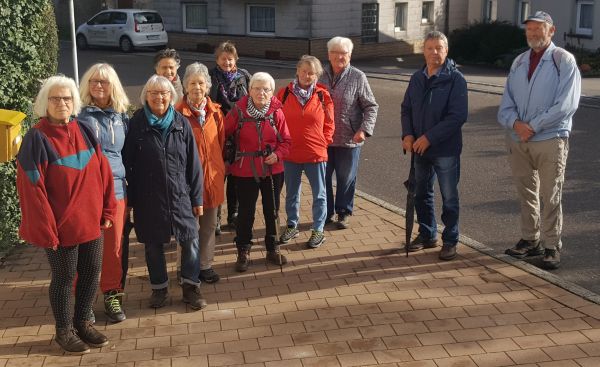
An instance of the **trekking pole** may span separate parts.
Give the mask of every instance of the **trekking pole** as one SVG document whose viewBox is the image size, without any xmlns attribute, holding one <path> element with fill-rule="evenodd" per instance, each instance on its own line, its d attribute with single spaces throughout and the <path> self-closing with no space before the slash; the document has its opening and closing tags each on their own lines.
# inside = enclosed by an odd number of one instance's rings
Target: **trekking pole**
<svg viewBox="0 0 600 367">
<path fill-rule="evenodd" d="M 280 224 L 279 219 L 278 212 L 275 199 L 275 186 L 273 178 L 272 169 L 272 165 L 268 166 L 270 180 L 271 184 L 271 189 L 273 204 L 273 210 L 275 225 L 275 236 L 276 234 L 275 242 L 278 246 L 279 238 L 279 228 Z M 272 147 L 267 143 L 265 149 L 266 157 L 273 153 Z M 278 252 L 279 257 L 280 271 L 283 275 L 283 269 L 281 255 L 281 248 Z"/>
</svg>

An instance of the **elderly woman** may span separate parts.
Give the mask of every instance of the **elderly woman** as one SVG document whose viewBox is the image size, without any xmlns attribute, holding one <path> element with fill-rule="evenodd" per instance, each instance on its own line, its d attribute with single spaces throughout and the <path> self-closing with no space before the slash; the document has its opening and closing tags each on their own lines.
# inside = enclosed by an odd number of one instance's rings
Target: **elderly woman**
<svg viewBox="0 0 600 367">
<path fill-rule="evenodd" d="M 326 223 L 332 223 L 334 213 L 338 214 L 336 226 L 340 229 L 349 228 L 349 218 L 353 213 L 354 196 L 360 152 L 362 146 L 367 138 L 373 134 L 377 115 L 378 107 L 365 74 L 358 69 L 350 65 L 353 44 L 350 39 L 342 37 L 334 37 L 327 43 L 329 64 L 325 66 L 324 73 L 320 79 L 329 91 L 334 102 L 335 120 L 335 131 L 332 142 L 328 148 L 328 160 L 326 174 L 327 200 L 327 218 Z M 334 171 L 336 175 L 336 192 L 334 197 L 332 182 L 332 178 Z"/>
<path fill-rule="evenodd" d="M 169 79 L 154 74 L 146 83 L 141 93 L 140 99 L 143 107 L 135 113 L 131 120 L 130 127 L 123 150 L 123 159 L 126 170 L 128 206 L 132 207 L 136 233 L 139 241 L 145 244 L 145 255 L 152 291 L 150 306 L 156 308 L 164 306 L 168 299 L 168 279 L 164 248 L 173 235 L 181 247 L 181 283 L 183 295 L 183 302 L 188 303 L 192 309 L 197 310 L 207 306 L 200 293 L 199 286 L 200 267 L 197 217 L 203 214 L 202 177 L 202 170 L 192 130 L 185 118 L 174 109 L 175 90 Z"/>
<path fill-rule="evenodd" d="M 113 180 L 109 163 L 105 157 L 93 131 L 71 117 L 79 112 L 81 104 L 77 88 L 73 80 L 64 76 L 53 76 L 44 81 L 35 101 L 34 113 L 42 118 L 27 133 L 17 157 L 17 183 L 22 217 L 19 233 L 22 239 L 31 244 L 45 249 L 51 271 L 51 280 L 49 288 L 50 303 L 56 323 L 56 342 L 67 352 L 77 354 L 89 352 L 89 346 L 100 348 L 108 344 L 107 338 L 93 327 L 89 319 L 98 287 L 102 258 L 102 229 L 109 229 L 115 220 L 116 208 Z M 78 279 L 75 289 L 74 314 L 71 314 L 72 300 L 72 287 L 77 274 Z"/>
<path fill-rule="evenodd" d="M 177 103 L 183 96 L 183 91 L 182 84 L 178 75 L 177 72 L 180 66 L 181 58 L 175 49 L 166 48 L 158 51 L 154 58 L 154 62 L 155 74 L 167 78 L 173 85 L 176 92 L 173 96 L 174 102 Z"/>
<path fill-rule="evenodd" d="M 114 69 L 110 64 L 99 63 L 90 67 L 84 74 L 80 83 L 80 93 L 82 102 L 84 106 L 78 116 L 78 121 L 93 131 L 102 148 L 102 151 L 109 162 L 114 180 L 114 186 L 117 209 L 112 228 L 105 230 L 104 235 L 103 257 L 100 287 L 104 295 L 104 301 L 105 313 L 111 322 L 120 322 L 126 319 L 121 302 L 123 291 L 121 283 L 122 273 L 122 256 L 121 239 L 125 222 L 126 208 L 125 189 L 126 191 L 125 170 L 122 161 L 121 151 L 125 140 L 126 131 L 129 118 L 126 113 L 129 103 L 128 98 Z"/>
<path fill-rule="evenodd" d="M 248 94 L 248 89 L 249 81 L 251 76 L 247 70 L 237 67 L 238 54 L 235 46 L 231 41 L 227 41 L 220 44 L 215 50 L 216 62 L 216 66 L 210 71 L 211 79 L 211 85 L 210 96 L 212 100 L 220 104 L 224 115 L 225 115 L 234 107 L 235 103 Z M 226 191 L 228 215 L 227 216 L 227 223 L 229 227 L 235 226 L 238 209 L 238 204 L 236 196 L 235 183 L 231 174 L 227 174 L 227 187 Z M 218 215 L 217 233 L 220 233 L 221 211 L 219 206 Z"/>
<path fill-rule="evenodd" d="M 225 166 L 222 154 L 225 140 L 224 129 L 224 118 L 219 105 L 213 102 L 208 95 L 211 85 L 211 81 L 207 67 L 199 63 L 193 63 L 186 68 L 183 82 L 185 93 L 183 100 L 174 108 L 186 117 L 192 129 L 203 171 L 204 182 L 203 205 L 204 214 L 199 218 L 200 268 L 200 280 L 207 283 L 214 283 L 219 280 L 219 276 L 212 267 L 215 245 L 215 232 L 217 221 L 217 213 L 219 205 L 224 201 L 224 190 Z"/>
<path fill-rule="evenodd" d="M 298 228 L 302 171 L 306 174 L 312 189 L 313 202 L 312 206 L 313 222 L 313 229 L 307 244 L 308 248 L 316 248 L 322 245 L 325 240 L 324 231 L 327 209 L 325 179 L 327 157 L 327 147 L 331 143 L 334 130 L 333 111 L 334 107 L 329 93 L 325 87 L 317 82 L 323 71 L 320 61 L 313 56 L 303 55 L 297 64 L 296 77 L 289 85 L 279 91 L 277 97 L 281 102 L 292 141 L 289 154 L 284 161 L 286 193 L 287 228 L 280 238 L 281 243 L 286 243 L 299 235 Z"/>
<path fill-rule="evenodd" d="M 274 79 L 267 73 L 259 72 L 250 79 L 250 94 L 240 100 L 226 117 L 225 124 L 225 136 L 234 136 L 237 148 L 236 159 L 230 166 L 231 174 L 235 177 L 236 189 L 239 205 L 235 239 L 238 255 L 235 270 L 242 273 L 248 269 L 255 209 L 259 191 L 261 194 L 264 219 L 266 224 L 265 244 L 267 252 L 266 261 L 281 266 L 288 261 L 279 251 L 277 244 L 276 211 L 278 213 L 280 192 L 283 182 L 283 167 L 282 160 L 287 156 L 291 142 L 283 111 L 281 109 L 281 103 L 273 96 L 275 85 Z"/>
</svg>

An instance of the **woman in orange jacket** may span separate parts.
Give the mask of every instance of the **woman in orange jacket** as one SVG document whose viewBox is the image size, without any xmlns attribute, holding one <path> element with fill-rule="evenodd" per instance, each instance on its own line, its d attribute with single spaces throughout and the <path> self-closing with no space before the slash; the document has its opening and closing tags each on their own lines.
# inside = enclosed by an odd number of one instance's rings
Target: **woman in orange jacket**
<svg viewBox="0 0 600 367">
<path fill-rule="evenodd" d="M 175 106 L 176 110 L 186 117 L 192 128 L 202 166 L 204 178 L 204 189 L 203 200 L 204 214 L 199 218 L 200 268 L 200 281 L 208 283 L 215 283 L 220 279 L 218 274 L 212 269 L 215 245 L 215 229 L 217 225 L 217 215 L 218 207 L 224 202 L 224 188 L 225 166 L 222 155 L 225 140 L 224 127 L 224 118 L 219 104 L 213 102 L 208 96 L 211 86 L 211 79 L 206 66 L 197 62 L 187 66 L 183 80 L 185 94 L 181 101 Z"/>
</svg>

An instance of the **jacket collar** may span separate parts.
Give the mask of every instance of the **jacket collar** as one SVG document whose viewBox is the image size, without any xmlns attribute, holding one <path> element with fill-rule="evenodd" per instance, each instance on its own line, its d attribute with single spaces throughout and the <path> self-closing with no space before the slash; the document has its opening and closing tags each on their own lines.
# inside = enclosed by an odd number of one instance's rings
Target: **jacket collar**
<svg viewBox="0 0 600 367">
<path fill-rule="evenodd" d="M 192 112 L 187 102 L 186 96 L 184 96 L 180 102 L 175 106 L 175 109 L 180 112 L 183 116 L 188 117 L 188 118 L 193 116 Z M 207 101 L 206 105 L 207 115 L 217 112 L 220 108 L 220 104 L 213 102 L 207 95 Z"/>
<path fill-rule="evenodd" d="M 281 102 L 274 96 L 272 97 L 271 98 L 271 102 L 269 108 L 269 109 L 265 115 L 269 115 L 273 113 L 278 109 L 282 108 Z M 245 96 L 237 102 L 239 108 L 241 109 L 243 114 L 248 117 L 249 115 L 247 112 L 248 101 L 249 97 L 248 95 Z"/>
</svg>

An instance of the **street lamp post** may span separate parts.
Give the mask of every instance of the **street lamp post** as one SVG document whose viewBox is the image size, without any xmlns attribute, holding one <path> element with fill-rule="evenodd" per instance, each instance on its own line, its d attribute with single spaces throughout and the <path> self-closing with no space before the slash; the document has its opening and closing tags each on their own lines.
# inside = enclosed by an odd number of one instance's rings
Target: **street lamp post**
<svg viewBox="0 0 600 367">
<path fill-rule="evenodd" d="M 72 53 L 74 73 L 74 79 L 77 85 L 79 85 L 78 66 L 77 47 L 76 43 L 75 24 L 74 9 L 74 5 L 73 0 L 69 0 L 69 11 L 71 31 L 72 47 Z"/>
</svg>

